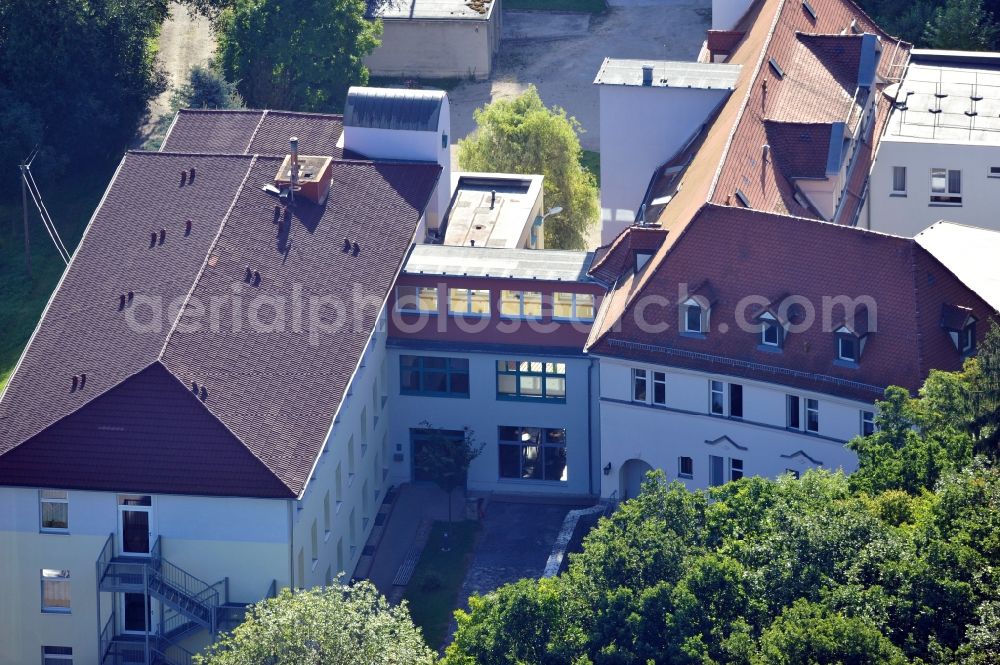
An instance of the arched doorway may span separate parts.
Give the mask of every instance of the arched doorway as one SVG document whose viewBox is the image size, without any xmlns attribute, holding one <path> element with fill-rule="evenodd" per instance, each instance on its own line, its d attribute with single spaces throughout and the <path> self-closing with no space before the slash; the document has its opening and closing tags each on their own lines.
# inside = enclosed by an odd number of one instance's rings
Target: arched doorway
<svg viewBox="0 0 1000 665">
<path fill-rule="evenodd" d="M 645 478 L 647 473 L 652 470 L 651 465 L 644 461 L 639 459 L 628 459 L 621 467 L 619 484 L 621 499 L 624 500 L 636 497 L 639 493 L 641 488 L 641 484 Z"/>
</svg>

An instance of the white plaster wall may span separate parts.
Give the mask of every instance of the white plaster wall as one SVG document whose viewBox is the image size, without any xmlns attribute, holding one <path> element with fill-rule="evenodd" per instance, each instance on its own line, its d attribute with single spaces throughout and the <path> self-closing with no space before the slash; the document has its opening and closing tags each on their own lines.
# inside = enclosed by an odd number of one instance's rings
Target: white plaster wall
<svg viewBox="0 0 1000 665">
<path fill-rule="evenodd" d="M 356 567 L 389 483 L 384 471 L 388 466 L 383 444 L 389 419 L 384 365 L 386 353 L 384 323 L 380 323 L 379 328 L 368 348 L 361 365 L 350 383 L 348 396 L 339 413 L 301 500 L 293 507 L 292 558 L 296 587 L 311 587 L 325 584 L 327 568 L 331 570 L 333 576 L 345 571 L 349 578 Z M 315 521 L 318 534 L 318 558 L 313 562 L 311 554 L 311 529 Z M 324 498 L 328 492 L 331 505 L 331 525 L 328 533 L 324 523 Z M 350 473 L 349 442 L 354 439 L 354 474 Z M 304 579 L 298 577 L 298 555 L 302 550 L 304 559 Z M 339 464 L 341 471 L 341 498 L 338 504 L 336 476 Z M 351 539 L 350 516 L 353 509 L 355 516 L 354 540 Z M 367 481 L 369 494 L 366 512 L 363 490 Z M 338 543 L 342 544 L 342 561 L 338 561 Z"/>
<path fill-rule="evenodd" d="M 970 144 L 925 143 L 886 137 L 882 139 L 870 179 L 868 212 L 862 217 L 860 224 L 877 231 L 911 237 L 937 221 L 944 220 L 1000 231 L 1000 178 L 988 178 L 990 166 L 1000 167 L 1000 147 Z M 932 168 L 960 169 L 962 173 L 962 206 L 930 204 L 930 172 Z M 893 166 L 905 166 L 907 170 L 907 191 L 905 196 L 891 195 Z"/>
<path fill-rule="evenodd" d="M 345 149 L 351 150 L 373 159 L 437 162 L 442 168 L 437 187 L 425 212 L 426 224 L 431 228 L 437 228 L 447 211 L 451 196 L 451 151 L 449 147 L 452 141 L 450 126 L 450 105 L 446 94 L 442 101 L 437 131 L 392 130 L 344 126 L 343 145 Z"/>
<path fill-rule="evenodd" d="M 410 428 L 422 428 L 421 421 L 427 421 L 440 428 L 460 430 L 467 426 L 474 431 L 477 441 L 486 444 L 483 452 L 470 467 L 468 486 L 470 490 L 509 493 L 580 495 L 596 494 L 599 488 L 594 482 L 597 454 L 596 404 L 588 394 L 588 376 L 591 372 L 590 358 L 566 358 L 538 355 L 526 356 L 515 353 L 501 355 L 461 352 L 447 353 L 391 348 L 389 352 L 389 371 L 391 386 L 392 419 L 389 439 L 393 453 L 402 453 L 403 459 L 393 465 L 393 476 L 400 481 L 410 480 L 412 464 Z M 498 445 L 498 426 L 520 426 L 565 428 L 567 433 L 567 482 L 504 479 L 499 478 Z M 565 403 L 555 404 L 498 400 L 496 396 L 496 362 L 500 360 L 527 359 L 567 363 L 567 399 Z M 459 398 L 401 395 L 399 389 L 399 358 L 401 354 L 468 358 L 470 371 L 470 398 Z M 594 399 L 597 394 L 597 370 L 592 375 Z M 588 440 L 594 448 L 592 457 L 588 447 Z"/>
<path fill-rule="evenodd" d="M 714 30 L 729 30 L 735 27 L 740 18 L 744 15 L 751 3 L 751 0 L 712 0 L 712 13 L 711 28 Z"/>
<path fill-rule="evenodd" d="M 600 85 L 600 131 L 602 243 L 610 242 L 620 231 L 632 224 L 654 171 L 681 149 L 707 119 L 715 107 L 730 95 L 729 90 L 711 90 L 609 85 Z"/>
<path fill-rule="evenodd" d="M 0 665 L 39 662 L 41 645 L 73 647 L 75 663 L 97 663 L 99 622 L 102 628 L 111 610 L 112 594 L 101 594 L 102 618 L 97 621 L 96 561 L 109 534 L 118 530 L 117 493 L 105 492 L 69 491 L 69 534 L 39 533 L 38 489 L 0 487 Z M 262 598 L 273 578 L 287 585 L 288 556 L 287 539 L 287 501 L 277 500 L 154 495 L 151 525 L 154 535 L 161 535 L 164 558 L 211 584 L 229 575 L 231 598 L 240 602 Z M 70 570 L 71 614 L 41 613 L 40 571 L 43 567 Z"/>
<path fill-rule="evenodd" d="M 490 20 L 404 19 L 382 19 L 383 33 L 380 46 L 363 60 L 373 76 L 428 78 L 472 78 L 485 81 L 491 73 L 493 57 L 500 45 L 499 21 L 492 18 Z M 500 11 L 493 11 L 493 16 L 499 17 Z"/>
<path fill-rule="evenodd" d="M 746 475 L 776 476 L 791 468 L 801 471 L 814 465 L 804 457 L 784 458 L 801 450 L 827 468 L 854 471 L 857 465 L 856 456 L 842 444 L 860 433 L 861 410 L 872 410 L 872 405 L 780 386 L 672 368 L 601 358 L 601 451 L 600 466 L 612 465 L 612 473 L 602 476 L 602 496 L 621 495 L 619 471 L 628 459 L 642 459 L 655 468 L 663 468 L 669 480 L 678 479 L 678 456 L 685 455 L 694 458 L 694 479 L 682 479 L 691 488 L 707 487 L 709 483 L 708 456 L 715 455 L 744 459 Z M 666 408 L 631 403 L 631 371 L 633 367 L 666 372 Z M 710 384 L 711 379 L 742 384 L 744 413 L 742 420 L 709 415 Z M 786 398 L 790 394 L 820 400 L 820 435 L 786 429 Z M 747 450 L 727 449 L 707 443 L 725 435 Z"/>
</svg>

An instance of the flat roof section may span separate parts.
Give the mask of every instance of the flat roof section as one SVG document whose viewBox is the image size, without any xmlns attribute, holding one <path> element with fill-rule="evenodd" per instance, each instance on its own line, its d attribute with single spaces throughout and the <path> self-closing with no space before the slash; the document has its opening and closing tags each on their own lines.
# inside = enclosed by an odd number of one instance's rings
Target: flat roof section
<svg viewBox="0 0 1000 665">
<path fill-rule="evenodd" d="M 605 58 L 594 81 L 597 85 L 618 85 L 643 87 L 643 66 L 653 65 L 653 76 L 651 85 L 646 87 L 732 90 L 735 86 L 742 65 L 733 64 L 668 61 L 655 61 L 632 59 Z"/>
<path fill-rule="evenodd" d="M 436 245 L 423 244 L 414 246 L 404 266 L 404 274 L 412 274 L 472 277 L 487 277 L 560 281 L 594 282 L 587 274 L 594 257 L 594 252 L 562 250 L 542 250 Z"/>
<path fill-rule="evenodd" d="M 393 20 L 426 19 L 488 20 L 491 15 L 494 4 L 493 0 L 368 0 L 367 16 Z"/>
<path fill-rule="evenodd" d="M 521 247 L 530 234 L 530 228 L 540 213 L 543 176 L 532 175 L 473 173 L 455 173 L 452 177 L 452 200 L 444 231 L 444 245 L 511 248 Z"/>
<path fill-rule="evenodd" d="M 997 257 L 1000 256 L 1000 232 L 946 221 L 939 221 L 919 233 L 915 237 L 915 241 L 939 261 L 969 288 L 975 292 L 993 308 L 1000 312 L 1000 273 L 996 268 Z"/>
<path fill-rule="evenodd" d="M 945 57 L 933 52 L 916 53 L 898 87 L 892 86 L 885 93 L 896 100 L 888 121 L 884 140 L 951 143 L 955 142 L 988 145 L 1000 145 L 1000 58 L 978 57 Z"/>
</svg>

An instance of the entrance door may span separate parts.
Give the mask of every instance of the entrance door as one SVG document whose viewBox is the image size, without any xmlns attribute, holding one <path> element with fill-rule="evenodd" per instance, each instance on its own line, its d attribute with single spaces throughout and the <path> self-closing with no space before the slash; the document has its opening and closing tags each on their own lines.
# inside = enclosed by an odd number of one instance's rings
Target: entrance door
<svg viewBox="0 0 1000 665">
<path fill-rule="evenodd" d="M 620 487 L 623 500 L 634 498 L 640 493 L 642 483 L 645 479 L 646 474 L 653 468 L 643 460 L 635 459 L 630 459 L 622 465 L 620 473 Z"/>
<path fill-rule="evenodd" d="M 122 495 L 118 497 L 119 521 L 119 554 L 126 556 L 149 556 L 154 539 L 152 529 L 152 512 L 151 497 L 147 495 Z"/>
<path fill-rule="evenodd" d="M 150 598 L 148 606 L 146 597 L 141 593 L 123 593 L 121 602 L 122 628 L 125 634 L 145 634 L 152 625 L 152 602 Z"/>
</svg>

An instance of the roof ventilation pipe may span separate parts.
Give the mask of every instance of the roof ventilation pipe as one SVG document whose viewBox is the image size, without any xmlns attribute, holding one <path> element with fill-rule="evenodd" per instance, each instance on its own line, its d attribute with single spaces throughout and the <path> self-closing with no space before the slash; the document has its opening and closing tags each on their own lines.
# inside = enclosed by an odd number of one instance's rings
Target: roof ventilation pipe
<svg viewBox="0 0 1000 665">
<path fill-rule="evenodd" d="M 642 86 L 651 86 L 653 81 L 653 64 L 644 64 L 642 67 Z"/>
<path fill-rule="evenodd" d="M 290 139 L 290 148 L 291 160 L 290 169 L 291 191 L 291 199 L 294 200 L 294 194 L 297 188 L 300 165 L 299 166 L 298 143 L 298 137 L 292 136 Z"/>
</svg>

